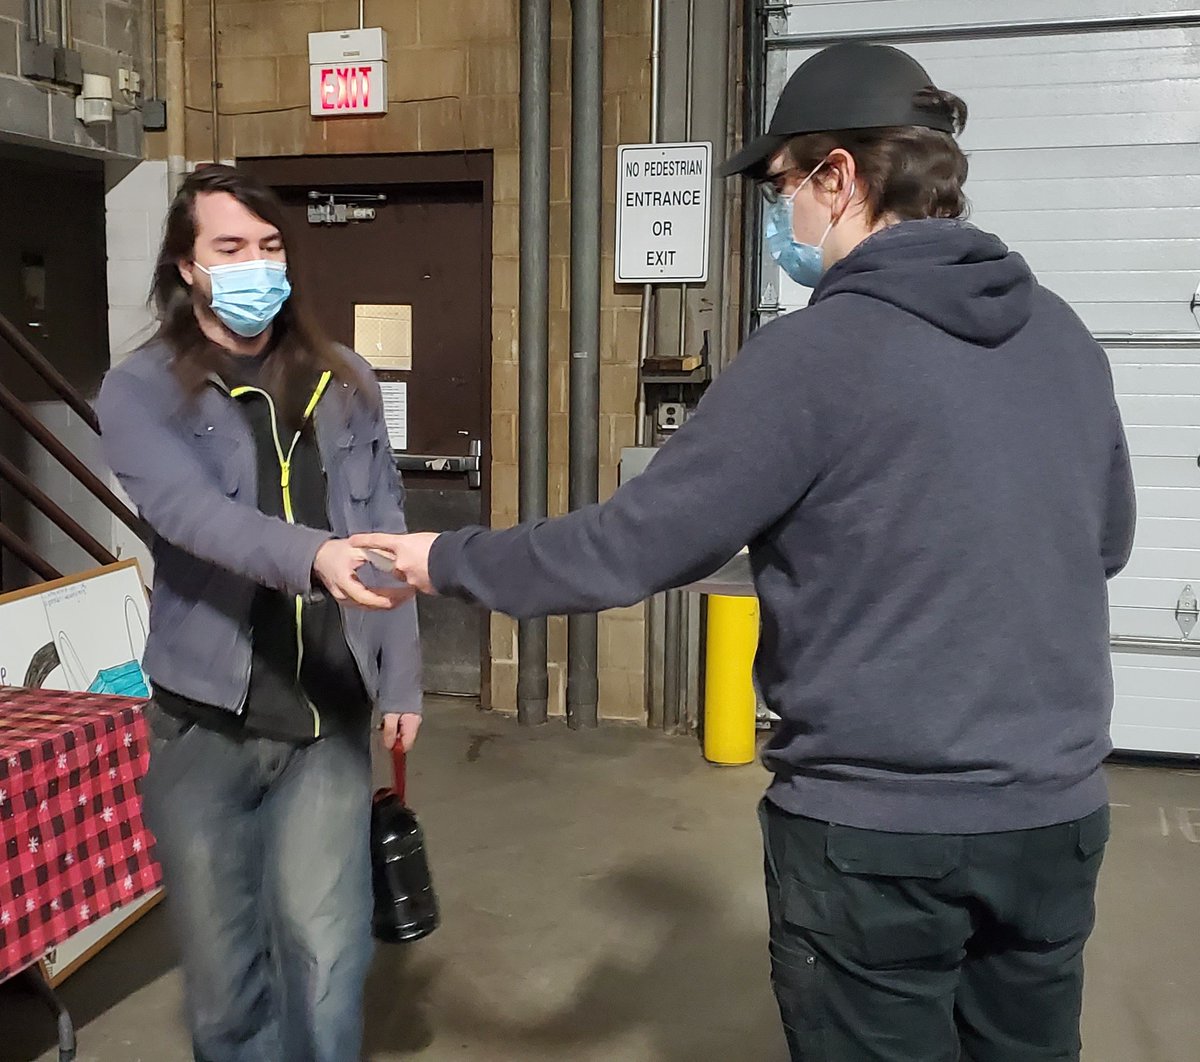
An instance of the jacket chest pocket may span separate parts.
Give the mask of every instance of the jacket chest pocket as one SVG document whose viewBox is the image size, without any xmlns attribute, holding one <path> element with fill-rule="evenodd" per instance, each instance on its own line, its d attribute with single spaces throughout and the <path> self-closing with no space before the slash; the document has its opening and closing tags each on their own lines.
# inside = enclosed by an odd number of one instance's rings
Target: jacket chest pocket
<svg viewBox="0 0 1200 1062">
<path fill-rule="evenodd" d="M 242 477 L 241 460 L 241 440 L 225 434 L 214 427 L 201 425 L 194 428 L 195 451 L 209 472 L 211 479 L 226 496 L 235 497 L 239 492 Z"/>
<path fill-rule="evenodd" d="M 372 489 L 372 477 L 375 460 L 375 442 L 370 438 L 347 432 L 338 443 L 338 456 L 341 470 L 351 501 L 358 504 L 365 504 L 370 500 Z"/>
</svg>

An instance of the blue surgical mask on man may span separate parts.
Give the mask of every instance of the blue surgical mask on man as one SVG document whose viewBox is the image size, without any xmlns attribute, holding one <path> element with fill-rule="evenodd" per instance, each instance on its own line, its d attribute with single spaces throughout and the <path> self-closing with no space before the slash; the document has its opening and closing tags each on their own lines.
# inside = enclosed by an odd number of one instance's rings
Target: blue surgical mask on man
<svg viewBox="0 0 1200 1062">
<path fill-rule="evenodd" d="M 261 334 L 272 322 L 292 292 L 285 263 L 264 259 L 216 265 L 209 269 L 197 264 L 196 267 L 210 277 L 212 289 L 211 308 L 220 321 L 233 332 L 244 338 L 252 338 Z"/>
<path fill-rule="evenodd" d="M 783 272 L 798 284 L 807 287 L 815 287 L 824 271 L 823 246 L 834 224 L 832 219 L 817 245 L 801 243 L 795 239 L 793 223 L 793 205 L 795 198 L 824 164 L 823 160 L 797 187 L 790 195 L 780 196 L 768 204 L 765 214 L 765 228 L 768 250 Z"/>
</svg>

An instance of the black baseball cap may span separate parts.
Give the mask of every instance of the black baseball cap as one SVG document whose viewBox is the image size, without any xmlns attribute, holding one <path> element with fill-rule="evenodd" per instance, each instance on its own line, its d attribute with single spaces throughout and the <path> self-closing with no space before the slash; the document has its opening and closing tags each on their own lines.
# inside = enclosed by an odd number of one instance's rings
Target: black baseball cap
<svg viewBox="0 0 1200 1062">
<path fill-rule="evenodd" d="M 925 69 L 910 56 L 894 47 L 855 42 L 832 45 L 811 56 L 792 74 L 782 92 L 766 134 L 757 138 L 724 163 L 719 170 L 722 176 L 757 172 L 792 136 L 829 131 L 904 126 L 919 126 L 950 133 L 955 132 L 950 116 L 914 105 L 914 94 L 933 85 Z"/>
</svg>

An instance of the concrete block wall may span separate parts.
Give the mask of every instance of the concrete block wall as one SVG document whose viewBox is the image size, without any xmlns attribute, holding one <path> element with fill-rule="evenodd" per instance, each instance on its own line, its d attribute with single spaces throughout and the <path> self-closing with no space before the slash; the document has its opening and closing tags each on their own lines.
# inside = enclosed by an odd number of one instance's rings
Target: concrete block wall
<svg viewBox="0 0 1200 1062">
<path fill-rule="evenodd" d="M 220 157 L 491 150 L 494 158 L 493 272 L 492 519 L 494 526 L 511 526 L 517 515 L 517 335 L 519 159 L 519 5 L 513 0 L 415 0 L 367 4 L 367 25 L 383 25 L 389 42 L 389 114 L 379 118 L 316 120 L 308 115 L 307 33 L 357 26 L 356 0 L 217 0 L 220 65 Z M 570 0 L 552 3 L 551 259 L 550 512 L 566 511 L 569 315 Z M 616 144 L 646 138 L 649 118 L 649 3 L 644 0 L 609 0 L 605 4 L 603 278 L 613 276 Z M 634 443 L 640 292 L 603 279 L 601 368 L 601 497 L 615 489 L 620 448 Z M 607 718 L 645 718 L 644 609 L 640 606 L 604 615 L 600 625 L 601 715 Z M 186 0 L 187 157 L 192 162 L 212 159 L 208 0 Z M 500 616 L 492 619 L 491 706 L 501 710 L 516 710 L 516 625 Z M 564 711 L 566 640 L 565 620 L 550 623 L 551 710 Z M 166 157 L 163 136 L 148 137 L 151 156 Z"/>
<path fill-rule="evenodd" d="M 146 0 L 72 0 L 72 47 L 80 53 L 84 72 L 112 78 L 116 113 L 110 125 L 85 126 L 75 118 L 75 95 L 72 90 L 26 79 L 21 72 L 20 47 L 27 35 L 25 0 L 0 0 L 0 132 L 77 150 L 139 158 L 143 150 L 142 120 L 131 99 L 120 99 L 117 88 L 117 71 L 122 68 L 145 74 L 147 49 L 143 21 Z M 61 42 L 57 3 L 47 4 L 49 21 L 47 39 L 52 45 Z"/>
<path fill-rule="evenodd" d="M 156 326 L 154 312 L 147 302 L 169 202 L 166 163 L 161 160 L 148 160 L 139 164 L 108 189 L 105 199 L 107 247 L 107 282 L 109 302 L 109 342 L 112 362 L 115 366 L 151 336 Z M 152 576 L 152 560 L 144 544 L 119 520 L 111 518 L 111 536 L 114 551 L 122 558 L 137 557 L 147 580 Z M 114 478 L 109 485 L 129 504 Z"/>
</svg>

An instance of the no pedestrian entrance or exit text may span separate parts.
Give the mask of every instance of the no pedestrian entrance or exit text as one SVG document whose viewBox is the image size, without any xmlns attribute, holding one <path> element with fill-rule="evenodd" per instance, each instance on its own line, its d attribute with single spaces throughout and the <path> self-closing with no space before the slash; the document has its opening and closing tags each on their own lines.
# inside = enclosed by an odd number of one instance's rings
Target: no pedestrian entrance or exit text
<svg viewBox="0 0 1200 1062">
<path fill-rule="evenodd" d="M 618 150 L 616 250 L 616 283 L 705 283 L 708 273 L 711 176 L 711 143 L 685 143 L 648 145 L 621 145 Z"/>
</svg>

